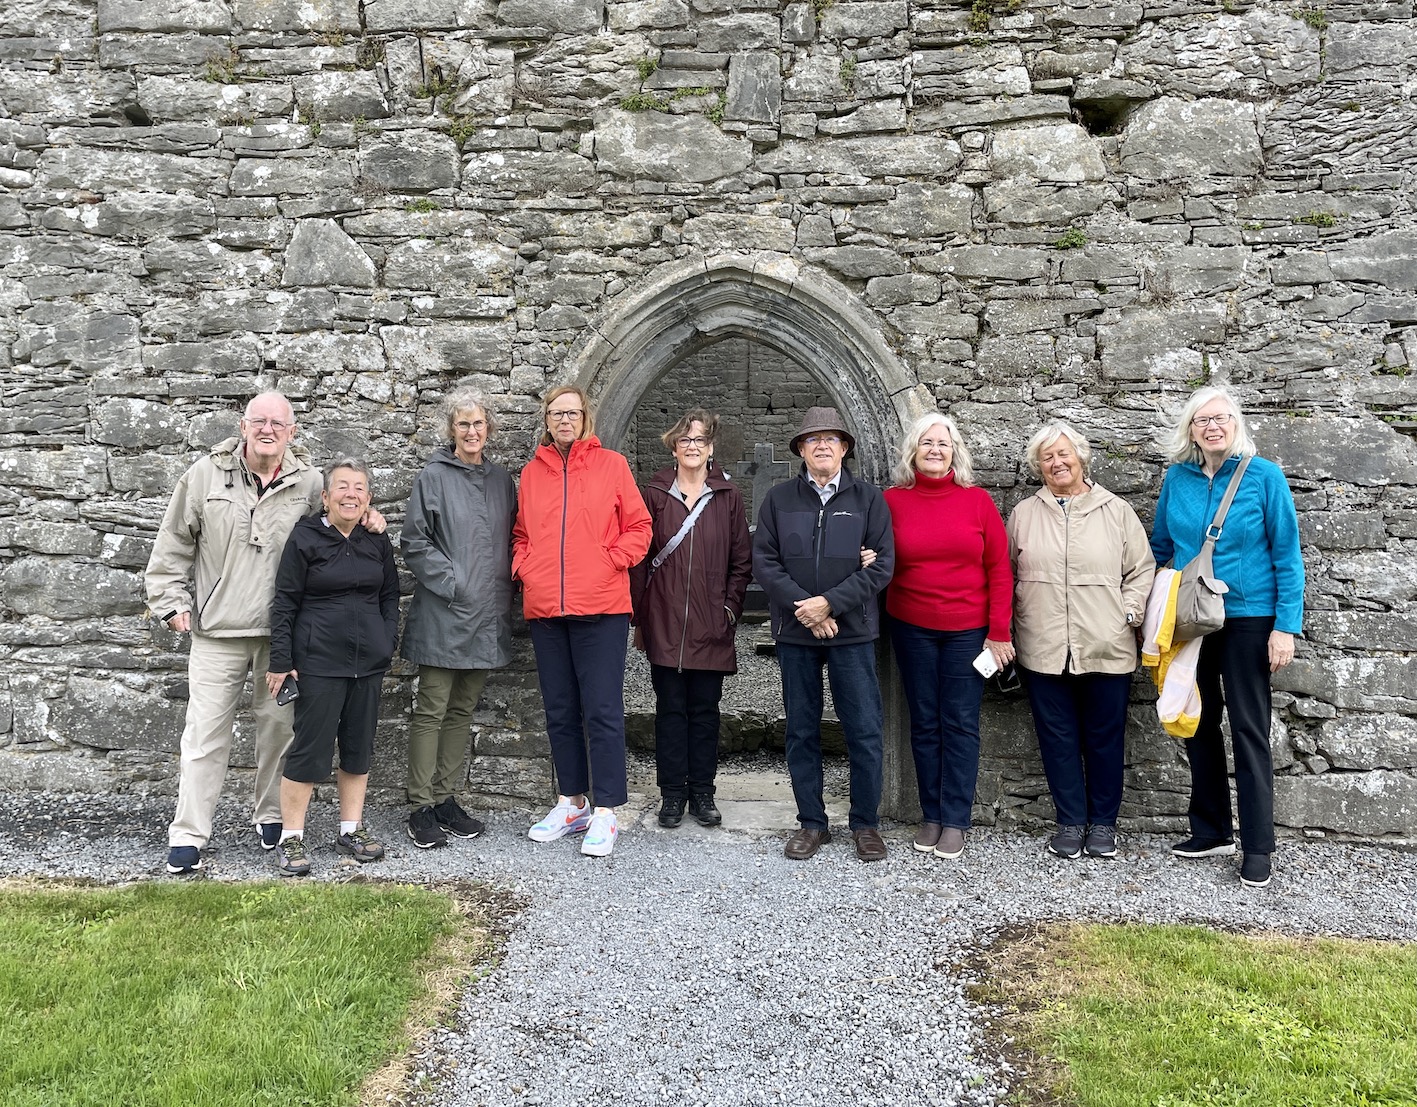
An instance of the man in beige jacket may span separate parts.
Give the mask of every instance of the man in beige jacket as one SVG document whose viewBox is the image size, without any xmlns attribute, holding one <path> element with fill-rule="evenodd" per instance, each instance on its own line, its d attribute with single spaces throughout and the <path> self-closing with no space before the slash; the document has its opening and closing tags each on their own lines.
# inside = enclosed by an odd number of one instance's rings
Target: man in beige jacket
<svg viewBox="0 0 1417 1107">
<path fill-rule="evenodd" d="M 253 817 L 266 848 L 273 848 L 280 836 L 279 778 L 282 760 L 292 738 L 293 708 L 277 705 L 266 687 L 274 581 L 284 546 L 296 522 L 320 506 L 322 479 L 305 450 L 291 446 L 297 428 L 293 408 L 280 392 L 266 392 L 251 399 L 239 424 L 240 434 L 217 445 L 181 477 L 162 522 L 145 575 L 148 609 L 174 632 L 191 633 L 188 676 L 189 700 L 181 746 L 178 801 L 169 832 L 168 873 L 187 873 L 202 868 L 201 850 L 211 837 L 213 815 L 227 771 L 236 711 L 248 674 L 254 681 L 253 709 L 256 725 L 256 772 Z"/>
</svg>

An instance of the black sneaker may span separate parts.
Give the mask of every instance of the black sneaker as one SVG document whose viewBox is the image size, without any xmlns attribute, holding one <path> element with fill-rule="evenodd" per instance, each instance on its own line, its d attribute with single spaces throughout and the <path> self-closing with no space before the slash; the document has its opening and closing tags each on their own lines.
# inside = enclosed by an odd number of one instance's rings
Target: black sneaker
<svg viewBox="0 0 1417 1107">
<path fill-rule="evenodd" d="M 283 826 L 282 821 L 255 824 L 260 837 L 262 848 L 268 851 L 274 849 L 279 844 Z"/>
<path fill-rule="evenodd" d="M 1194 836 L 1171 846 L 1171 851 L 1174 856 L 1190 859 L 1233 855 L 1236 851 L 1235 842 L 1230 839 L 1206 839 Z"/>
<path fill-rule="evenodd" d="M 194 846 L 177 846 L 170 848 L 166 864 L 166 872 L 174 875 L 189 874 L 202 868 L 202 861 L 200 849 Z"/>
<path fill-rule="evenodd" d="M 661 827 L 668 828 L 676 828 L 681 825 L 682 819 L 685 811 L 686 801 L 685 797 L 681 795 L 667 795 L 662 798 L 661 806 L 658 815 L 658 822 Z"/>
<path fill-rule="evenodd" d="M 472 839 L 478 836 L 486 829 L 483 822 L 469 815 L 457 802 L 455 798 L 451 796 L 432 808 L 433 813 L 440 828 L 447 833 L 460 838 Z"/>
<path fill-rule="evenodd" d="M 1116 856 L 1117 852 L 1115 841 L 1115 827 L 1111 825 L 1093 825 L 1088 827 L 1085 838 L 1084 849 L 1089 856 L 1097 858 L 1112 858 Z"/>
<path fill-rule="evenodd" d="M 1080 825 L 1060 825 L 1047 844 L 1047 852 L 1066 859 L 1075 859 L 1081 856 L 1084 848 L 1084 827 Z"/>
<path fill-rule="evenodd" d="M 410 816 L 407 829 L 408 836 L 421 849 L 447 845 L 447 836 L 439 825 L 439 821 L 432 806 L 423 806 L 414 810 Z"/>
<path fill-rule="evenodd" d="M 1240 872 L 1241 885 L 1254 888 L 1264 888 L 1270 884 L 1272 872 L 1271 859 L 1269 854 L 1247 854 L 1243 856 Z"/>
<path fill-rule="evenodd" d="M 710 793 L 697 793 L 692 795 L 689 800 L 689 813 L 701 826 L 712 827 L 720 825 L 722 821 L 721 813 L 714 803 L 714 796 Z"/>
<path fill-rule="evenodd" d="M 337 852 L 350 856 L 361 864 L 382 859 L 385 853 L 384 847 L 371 836 L 364 827 L 360 826 L 350 833 L 342 833 L 336 839 L 334 844 Z"/>
<path fill-rule="evenodd" d="M 287 838 L 279 843 L 276 855 L 276 866 L 281 876 L 304 876 L 310 874 L 311 866 L 302 837 L 295 836 Z"/>
</svg>

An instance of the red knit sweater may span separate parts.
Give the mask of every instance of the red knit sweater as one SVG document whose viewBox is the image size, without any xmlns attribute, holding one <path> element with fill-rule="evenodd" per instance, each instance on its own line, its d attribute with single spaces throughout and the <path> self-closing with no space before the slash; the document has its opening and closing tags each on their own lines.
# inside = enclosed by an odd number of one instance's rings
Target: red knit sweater
<svg viewBox="0 0 1417 1107">
<path fill-rule="evenodd" d="M 887 593 L 887 610 L 892 617 L 930 630 L 957 631 L 986 626 L 989 640 L 1010 641 L 1013 583 L 1005 527 L 991 496 L 980 487 L 958 487 L 951 472 L 941 479 L 917 473 L 914 488 L 888 488 L 884 494 L 891 511 L 895 545 L 895 571 Z"/>
</svg>

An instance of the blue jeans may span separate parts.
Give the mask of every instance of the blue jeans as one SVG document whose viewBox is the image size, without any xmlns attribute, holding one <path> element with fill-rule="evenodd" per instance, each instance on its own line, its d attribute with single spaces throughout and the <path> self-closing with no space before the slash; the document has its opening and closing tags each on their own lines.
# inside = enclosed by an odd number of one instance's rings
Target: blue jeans
<svg viewBox="0 0 1417 1107">
<path fill-rule="evenodd" d="M 823 799 L 823 772 L 820 726 L 823 708 L 822 669 L 825 665 L 836 711 L 845 733 L 850 765 L 850 830 L 876 827 L 882 786 L 883 710 L 875 663 L 875 643 L 869 642 L 846 645 L 801 645 L 778 642 L 777 655 L 782 679 L 786 720 L 786 755 L 801 827 L 825 831 L 829 825 Z"/>
<path fill-rule="evenodd" d="M 980 756 L 980 711 L 985 680 L 972 665 L 982 649 L 988 628 L 949 632 L 928 629 L 898 620 L 891 620 L 891 633 L 910 716 L 910 733 L 923 821 L 964 830 L 970 827 Z"/>
<path fill-rule="evenodd" d="M 569 796 L 588 794 L 596 806 L 615 807 L 627 802 L 627 785 L 623 691 L 629 615 L 613 614 L 592 619 L 550 618 L 529 620 L 559 793 Z"/>
<path fill-rule="evenodd" d="M 1116 825 L 1123 789 L 1125 726 L 1132 674 L 1046 674 L 1023 670 L 1045 772 L 1060 825 Z"/>
</svg>

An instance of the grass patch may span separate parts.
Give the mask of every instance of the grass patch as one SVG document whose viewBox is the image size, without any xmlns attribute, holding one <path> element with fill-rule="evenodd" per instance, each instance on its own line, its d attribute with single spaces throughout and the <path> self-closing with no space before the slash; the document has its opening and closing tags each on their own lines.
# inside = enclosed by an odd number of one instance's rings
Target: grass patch
<svg viewBox="0 0 1417 1107">
<path fill-rule="evenodd" d="M 1190 926 L 1070 925 L 1039 929 L 1003 945 L 986 967 L 994 982 L 980 989 L 980 998 L 1015 1008 L 1005 1021 L 1035 1056 L 1036 1072 L 1051 1089 L 1035 1100 L 1093 1107 L 1365 1107 L 1417 1103 L 1417 945 L 1225 934 Z"/>
<path fill-rule="evenodd" d="M 362 1084 L 408 1040 L 407 1020 L 426 1027 L 438 1014 L 428 997 L 443 992 L 435 1007 L 447 1007 L 459 981 L 489 953 L 485 933 L 465 927 L 447 894 L 392 885 L 182 883 L 110 889 L 41 886 L 0 890 L 0 1099 L 11 1107 L 140 1104 L 150 1107 L 355 1104 Z"/>
<path fill-rule="evenodd" d="M 1086 246 L 1088 240 L 1085 232 L 1079 228 L 1068 228 L 1054 244 L 1055 248 L 1061 250 L 1078 249 Z"/>
</svg>

